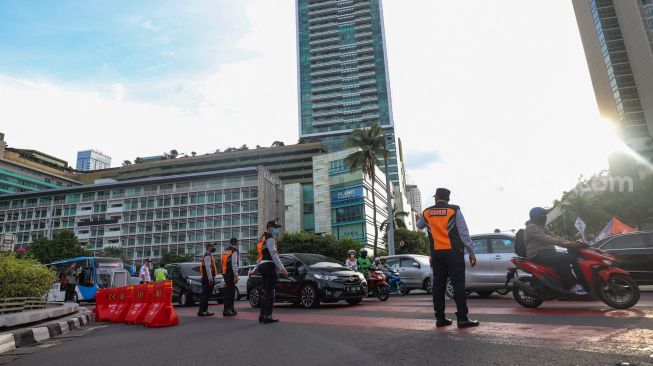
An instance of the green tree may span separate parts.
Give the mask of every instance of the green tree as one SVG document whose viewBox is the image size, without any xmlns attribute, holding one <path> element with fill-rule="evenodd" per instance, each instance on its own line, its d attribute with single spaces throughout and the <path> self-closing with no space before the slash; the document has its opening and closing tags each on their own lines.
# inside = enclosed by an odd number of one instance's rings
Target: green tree
<svg viewBox="0 0 653 366">
<path fill-rule="evenodd" d="M 352 132 L 351 136 L 347 142 L 348 146 L 357 148 L 359 150 L 346 157 L 346 163 L 349 168 L 353 170 L 360 168 L 365 176 L 371 177 L 371 182 L 374 230 L 374 240 L 373 249 L 374 257 L 378 256 L 378 241 L 379 227 L 377 223 L 377 210 L 375 189 L 376 179 L 376 167 L 380 167 L 380 162 L 379 157 L 386 158 L 389 156 L 389 152 L 385 147 L 385 136 L 381 128 L 376 123 L 369 128 L 363 129 L 357 129 Z"/>
<path fill-rule="evenodd" d="M 165 265 L 173 263 L 175 263 L 192 262 L 193 260 L 192 256 L 178 254 L 174 252 L 168 251 L 161 256 L 161 260 L 159 262 L 160 264 Z"/>
<path fill-rule="evenodd" d="M 58 260 L 91 255 L 88 251 L 83 248 L 72 231 L 68 230 L 64 230 L 54 234 L 52 240 L 44 237 L 36 240 L 28 246 L 28 249 L 34 257 L 41 263 L 46 264 Z"/>
<path fill-rule="evenodd" d="M 132 162 L 129 160 L 124 160 L 122 164 L 123 167 L 126 166 L 132 165 Z"/>
<path fill-rule="evenodd" d="M 170 149 L 169 155 L 168 153 L 169 159 L 173 159 L 177 158 L 177 157 L 179 154 L 177 150 L 176 149 L 172 149 L 171 151 Z"/>
<path fill-rule="evenodd" d="M 34 259 L 29 258 L 17 259 L 15 253 L 0 253 L 0 298 L 15 297 L 42 297 L 46 294 L 48 290 L 57 280 L 55 273 Z"/>
<path fill-rule="evenodd" d="M 650 224 L 653 220 L 653 174 L 650 174 L 642 179 L 636 179 L 633 183 L 633 190 L 629 191 L 621 192 L 617 189 L 609 190 L 602 195 L 598 205 L 612 217 L 617 217 L 625 223 L 639 230 L 644 230 L 645 224 Z"/>
<path fill-rule="evenodd" d="M 399 228 L 406 228 L 406 225 L 404 219 L 406 217 L 408 217 L 409 213 L 402 211 L 398 211 L 396 206 L 392 209 L 393 215 L 393 222 L 394 228 L 398 229 Z M 381 223 L 380 228 L 381 231 L 387 230 L 388 222 L 387 218 L 386 220 L 385 220 Z"/>
<path fill-rule="evenodd" d="M 280 141 L 274 141 L 271 146 L 271 147 L 275 148 L 273 147 L 281 147 L 285 146 L 284 142 Z"/>
<path fill-rule="evenodd" d="M 126 259 L 126 254 L 124 250 L 125 249 L 114 247 L 107 247 L 109 248 L 104 248 L 100 254 L 104 257 L 116 258 L 120 259 L 123 261 L 127 260 Z"/>
<path fill-rule="evenodd" d="M 139 157 L 136 157 L 135 161 L 134 159 L 134 164 L 139 164 L 143 162 L 143 158 Z"/>
<path fill-rule="evenodd" d="M 298 232 L 296 233 L 284 233 L 279 240 L 279 251 L 283 253 L 310 253 L 319 254 L 342 261 L 346 260 L 347 252 L 352 249 L 358 251 L 361 247 L 361 243 L 355 240 L 348 238 L 344 238 L 339 240 L 330 235 L 319 235 L 312 233 Z"/>
<path fill-rule="evenodd" d="M 413 231 L 406 228 L 400 228 L 395 230 L 396 254 L 413 254 L 430 255 L 430 247 L 428 237 L 423 231 Z M 384 242 L 387 243 L 387 233 L 384 237 Z M 403 246 L 399 244 L 403 241 Z"/>
</svg>

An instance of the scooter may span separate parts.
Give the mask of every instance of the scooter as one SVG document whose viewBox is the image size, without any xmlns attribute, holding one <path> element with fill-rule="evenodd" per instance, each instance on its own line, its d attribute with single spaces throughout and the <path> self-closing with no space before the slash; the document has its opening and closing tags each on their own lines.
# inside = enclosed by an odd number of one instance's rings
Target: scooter
<svg viewBox="0 0 653 366">
<path fill-rule="evenodd" d="M 521 257 L 516 257 L 511 260 L 515 267 L 508 270 L 506 285 L 513 280 L 513 294 L 516 301 L 521 305 L 527 308 L 536 308 L 545 301 L 555 300 L 592 301 L 600 300 L 609 306 L 618 309 L 626 309 L 636 305 L 640 297 L 640 289 L 629 273 L 615 266 L 616 258 L 608 253 L 588 246 L 573 251 L 578 259 L 578 280 L 588 291 L 588 295 L 578 295 L 563 288 L 560 275 L 551 268 L 535 263 Z M 532 277 L 516 278 L 518 269 L 532 275 Z"/>
<path fill-rule="evenodd" d="M 388 268 L 384 273 L 387 279 L 389 291 L 391 293 L 395 293 L 398 295 L 403 296 L 407 294 L 407 286 L 405 282 L 401 278 L 398 271 L 393 268 Z"/>
<path fill-rule="evenodd" d="M 383 272 L 375 268 L 370 268 L 368 277 L 367 282 L 370 293 L 377 297 L 379 300 L 384 301 L 388 300 L 390 292 L 386 278 Z"/>
</svg>

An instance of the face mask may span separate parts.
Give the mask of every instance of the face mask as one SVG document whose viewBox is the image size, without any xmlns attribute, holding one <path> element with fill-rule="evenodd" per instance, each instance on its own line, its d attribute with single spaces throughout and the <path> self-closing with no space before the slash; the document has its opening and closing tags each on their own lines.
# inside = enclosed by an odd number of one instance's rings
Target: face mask
<svg viewBox="0 0 653 366">
<path fill-rule="evenodd" d="M 272 234 L 274 235 L 278 235 L 280 231 L 280 229 L 279 228 L 276 228 L 272 229 Z"/>
</svg>

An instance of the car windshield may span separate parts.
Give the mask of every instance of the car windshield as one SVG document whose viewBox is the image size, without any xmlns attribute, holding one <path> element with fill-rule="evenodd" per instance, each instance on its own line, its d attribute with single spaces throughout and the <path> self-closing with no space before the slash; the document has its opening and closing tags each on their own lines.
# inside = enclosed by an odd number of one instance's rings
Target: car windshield
<svg viewBox="0 0 653 366">
<path fill-rule="evenodd" d="M 197 263 L 188 263 L 186 264 L 181 264 L 182 273 L 187 276 L 201 276 L 199 264 Z"/>
<path fill-rule="evenodd" d="M 296 256 L 299 260 L 307 266 L 314 268 L 334 268 L 343 267 L 343 264 L 331 258 L 316 254 L 301 254 Z"/>
</svg>

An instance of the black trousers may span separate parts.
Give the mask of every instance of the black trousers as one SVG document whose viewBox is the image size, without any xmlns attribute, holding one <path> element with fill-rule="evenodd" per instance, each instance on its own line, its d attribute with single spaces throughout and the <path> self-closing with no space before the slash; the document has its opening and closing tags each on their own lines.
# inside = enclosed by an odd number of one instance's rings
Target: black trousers
<svg viewBox="0 0 653 366">
<path fill-rule="evenodd" d="M 259 265 L 259 270 L 262 276 L 263 285 L 262 290 L 262 294 L 260 312 L 260 316 L 268 316 L 272 315 L 275 293 L 277 278 L 276 267 L 274 263 L 270 262 L 267 262 Z"/>
<path fill-rule="evenodd" d="M 74 300 L 74 296 L 76 292 L 76 284 L 67 283 L 66 286 L 65 297 L 64 301 L 68 302 L 72 302 Z"/>
<path fill-rule="evenodd" d="M 213 290 L 213 288 L 210 284 L 208 278 L 204 277 L 203 277 L 201 281 L 202 285 L 202 291 L 199 302 L 199 313 L 208 312 L 208 304 L 209 298 Z"/>
<path fill-rule="evenodd" d="M 433 289 L 433 302 L 436 319 L 445 319 L 445 293 L 447 278 L 450 278 L 453 286 L 455 303 L 457 308 L 456 314 L 457 320 L 467 320 L 468 308 L 467 308 L 465 288 L 465 270 L 464 249 L 451 249 L 449 250 L 442 250 L 432 251 L 432 267 L 434 276 Z"/>
<path fill-rule="evenodd" d="M 224 310 L 234 310 L 235 285 L 235 277 L 233 272 L 229 271 L 224 274 L 225 286 Z"/>
<path fill-rule="evenodd" d="M 576 278 L 573 275 L 571 266 L 576 266 L 577 263 L 575 254 L 559 252 L 552 250 L 542 250 L 533 258 L 533 262 L 552 267 L 561 277 L 564 288 L 569 289 L 574 286 L 577 282 Z"/>
</svg>

